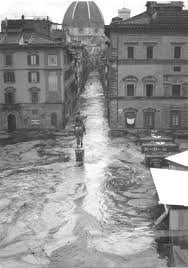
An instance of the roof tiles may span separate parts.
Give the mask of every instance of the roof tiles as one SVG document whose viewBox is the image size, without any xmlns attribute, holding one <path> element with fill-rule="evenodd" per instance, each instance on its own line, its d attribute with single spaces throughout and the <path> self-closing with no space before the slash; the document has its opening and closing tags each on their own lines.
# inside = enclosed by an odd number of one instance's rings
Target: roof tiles
<svg viewBox="0 0 188 268">
<path fill-rule="evenodd" d="M 62 42 L 58 41 L 57 41 L 47 36 L 34 32 L 25 32 L 21 33 L 5 33 L 3 34 L 1 39 L 0 40 L 0 46 L 3 45 L 18 45 L 22 46 L 29 45 L 58 45 Z"/>
</svg>

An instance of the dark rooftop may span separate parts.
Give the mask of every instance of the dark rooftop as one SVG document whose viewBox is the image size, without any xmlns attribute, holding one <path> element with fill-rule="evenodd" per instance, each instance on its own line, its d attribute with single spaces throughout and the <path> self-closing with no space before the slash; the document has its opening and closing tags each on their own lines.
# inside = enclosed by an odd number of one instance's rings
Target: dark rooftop
<svg viewBox="0 0 188 268">
<path fill-rule="evenodd" d="M 144 12 L 128 19 L 126 20 L 114 20 L 112 19 L 111 25 L 115 24 L 128 25 L 160 25 L 187 25 L 188 27 L 188 10 L 183 10 L 183 2 L 181 1 L 158 3 L 154 1 L 148 1 L 146 4 L 147 10 Z"/>
</svg>

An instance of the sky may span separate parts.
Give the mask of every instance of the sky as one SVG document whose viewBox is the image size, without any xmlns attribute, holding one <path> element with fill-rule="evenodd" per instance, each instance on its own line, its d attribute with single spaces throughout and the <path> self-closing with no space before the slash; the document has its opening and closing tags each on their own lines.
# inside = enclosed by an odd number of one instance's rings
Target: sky
<svg viewBox="0 0 188 268">
<path fill-rule="evenodd" d="M 69 5 L 74 1 L 72 0 L 1 0 L 0 11 L 0 20 L 7 18 L 13 19 L 14 18 L 19 18 L 23 14 L 26 16 L 48 16 L 54 22 L 61 24 L 63 19 L 64 14 Z M 105 24 L 109 24 L 112 18 L 118 15 L 118 9 L 125 7 L 131 9 L 131 17 L 145 11 L 146 7 L 145 6 L 147 0 L 125 0 L 127 1 L 119 0 L 93 0 L 98 6 L 102 12 L 103 16 L 104 16 Z M 188 0 L 185 0 L 184 2 L 186 10 L 188 8 Z"/>
</svg>

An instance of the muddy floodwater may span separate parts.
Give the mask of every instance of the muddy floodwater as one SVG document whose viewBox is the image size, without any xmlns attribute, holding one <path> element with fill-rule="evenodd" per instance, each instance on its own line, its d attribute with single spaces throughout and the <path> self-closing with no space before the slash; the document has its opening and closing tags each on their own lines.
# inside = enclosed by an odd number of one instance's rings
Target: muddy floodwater
<svg viewBox="0 0 188 268">
<path fill-rule="evenodd" d="M 89 78 L 79 101 L 82 115 L 86 116 L 86 133 L 84 140 L 85 159 L 83 165 L 75 162 L 75 139 L 71 132 L 71 119 L 66 130 L 69 135 L 65 135 L 59 130 L 53 138 L 44 139 L 37 139 L 25 142 L 19 142 L 0 147 L 0 246 L 0 267 L 12 268 L 49 267 L 148 267 L 167 267 L 169 260 L 165 247 L 161 249 L 160 245 L 170 244 L 161 240 L 161 237 L 168 237 L 167 233 L 158 230 L 151 225 L 156 218 L 155 214 L 157 203 L 154 186 L 149 170 L 145 169 L 142 163 L 144 156 L 140 151 L 140 146 L 136 145 L 133 136 L 115 137 L 110 134 L 106 114 L 105 100 L 103 94 L 103 90 L 97 73 L 92 73 Z"/>
</svg>

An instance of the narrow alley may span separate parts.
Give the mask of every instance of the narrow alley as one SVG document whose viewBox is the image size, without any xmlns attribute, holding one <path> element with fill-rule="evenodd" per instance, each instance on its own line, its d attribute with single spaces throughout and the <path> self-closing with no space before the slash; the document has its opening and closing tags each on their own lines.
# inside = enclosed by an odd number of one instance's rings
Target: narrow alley
<svg viewBox="0 0 188 268">
<path fill-rule="evenodd" d="M 144 155 L 140 151 L 140 147 L 134 143 L 131 136 L 121 137 L 115 137 L 111 136 L 108 125 L 104 96 L 98 73 L 92 72 L 88 80 L 85 89 L 81 95 L 79 102 L 82 115 L 86 116 L 86 134 L 84 138 L 85 159 L 83 165 L 76 163 L 74 149 L 76 145 L 74 136 L 65 136 L 58 134 L 55 138 L 51 139 L 22 142 L 5 146 L 0 148 L 1 172 L 0 190 L 1 194 L 0 201 L 0 267 L 17 267 L 21 268 L 40 267 L 128 267 L 151 267 L 167 266 L 167 259 L 159 256 L 155 239 L 160 236 L 160 232 L 151 227 L 153 221 L 156 216 L 154 212 L 156 208 L 155 189 L 149 170 L 146 170 L 142 163 Z M 61 162 L 62 154 L 67 155 L 67 162 Z"/>
</svg>

